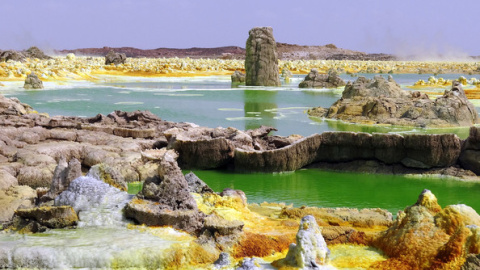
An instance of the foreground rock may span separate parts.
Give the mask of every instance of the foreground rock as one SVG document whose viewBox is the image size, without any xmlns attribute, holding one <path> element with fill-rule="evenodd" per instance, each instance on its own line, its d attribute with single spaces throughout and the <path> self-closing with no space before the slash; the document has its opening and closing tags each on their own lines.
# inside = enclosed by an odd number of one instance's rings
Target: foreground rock
<svg viewBox="0 0 480 270">
<path fill-rule="evenodd" d="M 428 96 L 419 92 L 409 92 L 402 90 L 396 82 L 390 76 L 387 82 L 382 76 L 376 76 L 372 81 L 363 77 L 358 78 L 354 83 L 349 82 L 346 86 L 341 98 L 331 106 L 328 110 L 316 109 L 312 109 L 308 112 L 311 116 L 331 118 L 352 122 L 373 124 L 377 123 L 384 124 L 429 127 L 440 126 L 444 127 L 451 126 L 469 126 L 478 123 L 478 114 L 473 104 L 469 102 L 461 85 L 459 82 L 454 81 L 450 90 L 446 90 L 442 96 L 433 101 L 428 98 Z"/>
<path fill-rule="evenodd" d="M 317 69 L 312 69 L 302 82 L 299 84 L 299 88 L 335 88 L 347 85 L 346 84 L 345 81 L 341 79 L 335 71 L 331 71 L 327 74 L 320 74 Z"/>
<path fill-rule="evenodd" d="M 423 190 L 415 204 L 398 213 L 395 223 L 378 238 L 376 245 L 384 251 L 390 258 L 376 265 L 377 269 L 395 269 L 401 265 L 406 266 L 410 269 L 460 269 L 466 259 L 467 254 L 471 253 L 476 254 L 480 253 L 480 217 L 471 207 L 464 205 L 451 205 L 442 209 L 438 204 L 435 196 L 428 190 Z"/>
<path fill-rule="evenodd" d="M 277 86 L 281 85 L 279 77 L 278 59 L 275 39 L 273 36 L 273 29 L 270 27 L 255 27 L 249 31 L 249 37 L 246 43 L 246 52 L 245 65 L 246 77 L 245 81 L 247 86 Z"/>
<path fill-rule="evenodd" d="M 125 64 L 126 60 L 126 55 L 123 53 L 117 53 L 112 50 L 111 49 L 105 57 L 105 65 L 109 65 L 112 64 L 116 65 Z"/>
<path fill-rule="evenodd" d="M 74 209 L 70 206 L 45 206 L 31 209 L 20 209 L 15 211 L 15 215 L 19 218 L 14 222 L 13 228 L 14 226 L 16 230 L 23 232 L 34 232 L 32 233 L 43 231 L 47 228 L 50 229 L 57 229 L 62 228 L 71 227 L 76 225 L 78 221 L 78 217 Z"/>
<path fill-rule="evenodd" d="M 330 252 L 324 239 L 321 233 L 321 231 L 314 217 L 309 215 L 302 218 L 298 232 L 296 236 L 296 244 L 291 244 L 285 258 L 275 262 L 272 264 L 277 267 L 285 266 L 296 267 L 303 269 L 315 269 L 322 265 L 324 265 L 328 263 Z"/>
<path fill-rule="evenodd" d="M 135 220 L 141 224 L 145 224 L 151 226 L 172 226 L 177 229 L 183 230 L 193 234 L 199 234 L 203 226 L 205 215 L 198 210 L 196 202 L 189 192 L 188 184 L 176 162 L 177 154 L 172 150 L 165 150 L 161 158 L 158 173 L 160 177 L 159 182 L 145 182 L 142 190 L 137 197 L 127 204 L 125 211 L 126 216 Z"/>
</svg>

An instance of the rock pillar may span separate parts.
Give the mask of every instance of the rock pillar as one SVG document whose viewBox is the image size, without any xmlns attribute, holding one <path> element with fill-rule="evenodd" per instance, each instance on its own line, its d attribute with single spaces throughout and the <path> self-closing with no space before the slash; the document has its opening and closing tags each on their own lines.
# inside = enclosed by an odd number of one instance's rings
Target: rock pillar
<svg viewBox="0 0 480 270">
<path fill-rule="evenodd" d="M 279 86 L 280 84 L 276 43 L 273 34 L 273 29 L 270 27 L 255 27 L 249 31 L 249 37 L 246 43 L 246 56 L 245 61 L 246 79 L 245 81 L 247 86 Z"/>
</svg>

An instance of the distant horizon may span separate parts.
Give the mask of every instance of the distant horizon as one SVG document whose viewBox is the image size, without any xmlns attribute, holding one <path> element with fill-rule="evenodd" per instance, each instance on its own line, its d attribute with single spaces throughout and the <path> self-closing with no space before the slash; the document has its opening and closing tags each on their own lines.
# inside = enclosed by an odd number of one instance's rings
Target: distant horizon
<svg viewBox="0 0 480 270">
<path fill-rule="evenodd" d="M 240 2 L 217 0 L 204 1 L 186 0 L 179 1 L 159 0 L 152 1 L 142 0 L 65 1 L 57 0 L 2 0 L 2 18 L 4 23 L 0 25 L 0 49 L 25 49 L 31 46 L 36 46 L 46 51 L 85 48 L 118 47 L 130 47 L 142 49 L 171 48 L 208 48 L 230 46 L 244 47 L 250 29 L 257 26 L 271 26 L 276 40 L 283 43 L 311 46 L 321 46 L 332 43 L 341 48 L 369 53 L 382 53 L 400 56 L 411 55 L 427 56 L 447 55 L 452 58 L 480 55 L 480 38 L 474 31 L 480 2 L 473 0 L 461 0 L 454 3 L 446 0 L 407 0 L 400 2 L 376 0 L 298 1 L 294 3 L 285 1 L 261 1 L 247 0 Z"/>
</svg>

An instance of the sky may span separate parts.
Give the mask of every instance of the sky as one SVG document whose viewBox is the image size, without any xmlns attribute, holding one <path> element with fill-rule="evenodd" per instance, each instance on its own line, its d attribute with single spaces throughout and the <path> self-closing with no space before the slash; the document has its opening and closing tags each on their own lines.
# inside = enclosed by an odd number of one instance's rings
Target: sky
<svg viewBox="0 0 480 270">
<path fill-rule="evenodd" d="M 235 46 L 244 47 L 250 29 L 257 26 L 273 26 L 275 41 L 303 45 L 323 45 L 332 43 L 341 48 L 374 53 L 391 53 L 399 55 L 419 55 L 440 54 L 457 56 L 470 55 L 480 55 L 479 14 L 480 0 L 447 1 L 443 0 L 327 0 L 296 1 L 241 0 L 83 0 L 0 0 L 0 49 L 25 49 L 31 46 L 37 46 L 45 50 L 102 47 L 134 47 L 143 49 Z"/>
</svg>

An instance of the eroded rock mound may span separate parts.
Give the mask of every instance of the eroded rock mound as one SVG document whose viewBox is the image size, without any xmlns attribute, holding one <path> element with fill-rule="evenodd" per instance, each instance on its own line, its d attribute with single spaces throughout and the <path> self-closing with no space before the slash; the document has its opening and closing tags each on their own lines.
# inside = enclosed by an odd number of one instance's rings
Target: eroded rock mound
<svg viewBox="0 0 480 270">
<path fill-rule="evenodd" d="M 112 50 L 111 49 L 105 57 L 105 65 L 106 65 L 115 64 L 113 65 L 125 64 L 126 60 L 126 54 L 124 53 L 117 53 Z"/>
<path fill-rule="evenodd" d="M 246 43 L 246 52 L 245 65 L 246 77 L 245 81 L 247 86 L 277 86 L 281 85 L 279 77 L 278 59 L 275 39 L 273 36 L 273 29 L 270 27 L 255 27 L 249 31 L 249 37 Z"/>
<path fill-rule="evenodd" d="M 335 88 L 347 85 L 346 84 L 345 81 L 338 76 L 337 72 L 331 71 L 327 74 L 320 74 L 317 69 L 313 68 L 310 72 L 299 85 L 299 88 Z"/>
<path fill-rule="evenodd" d="M 24 88 L 27 89 L 43 89 L 43 83 L 34 72 L 31 72 L 27 77 L 25 81 Z"/>
<path fill-rule="evenodd" d="M 29 209 L 21 209 L 14 211 L 17 218 L 14 222 L 13 227 L 17 230 L 21 232 L 34 232 L 32 233 L 43 231 L 47 228 L 51 229 L 55 229 L 68 227 L 75 226 L 78 221 L 78 217 L 74 209 L 70 206 L 45 206 Z"/>
<path fill-rule="evenodd" d="M 314 269 L 319 268 L 319 266 L 328 263 L 330 252 L 322 235 L 321 230 L 313 216 L 309 215 L 301 218 L 300 226 L 296 236 L 296 244 L 292 243 L 285 258 L 273 263 L 273 265 L 277 267 L 284 266 L 297 267 L 303 269 Z"/>
<path fill-rule="evenodd" d="M 24 61 L 25 57 L 22 53 L 12 50 L 6 50 L 8 51 L 3 51 L 0 55 L 0 62 L 6 62 L 10 60 L 15 61 Z"/>
<path fill-rule="evenodd" d="M 346 86 L 341 98 L 336 102 L 327 110 L 313 109 L 309 111 L 309 115 L 313 116 L 331 118 L 352 122 L 375 124 L 376 123 L 397 125 L 418 126 L 422 127 L 429 126 L 469 126 L 478 123 L 478 114 L 473 104 L 468 101 L 462 88 L 460 83 L 454 81 L 450 90 L 446 90 L 442 96 L 433 101 L 429 99 L 427 95 L 416 92 L 410 92 L 402 90 L 396 82 L 391 77 L 387 80 L 381 76 L 376 76 L 372 81 L 361 76 L 354 82 L 349 82 Z"/>
<path fill-rule="evenodd" d="M 25 51 L 24 52 L 25 55 L 30 58 L 35 59 L 33 58 L 42 59 L 51 59 L 53 58 L 47 55 L 41 50 L 37 47 L 33 46 L 34 47 L 31 47 Z"/>
<path fill-rule="evenodd" d="M 451 205 L 442 209 L 438 203 L 436 197 L 428 190 L 424 190 L 420 195 L 416 203 L 399 212 L 392 226 L 378 238 L 376 245 L 384 251 L 390 258 L 376 265 L 377 269 L 395 269 L 402 265 L 409 269 L 460 269 L 469 253 L 478 254 L 480 245 L 479 233 L 480 217 L 471 207 L 464 205 Z"/>
</svg>

